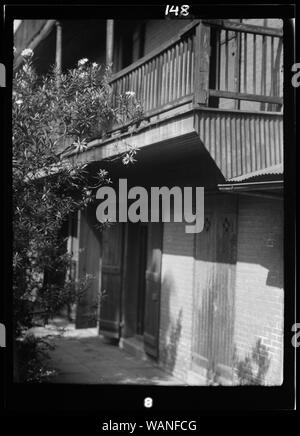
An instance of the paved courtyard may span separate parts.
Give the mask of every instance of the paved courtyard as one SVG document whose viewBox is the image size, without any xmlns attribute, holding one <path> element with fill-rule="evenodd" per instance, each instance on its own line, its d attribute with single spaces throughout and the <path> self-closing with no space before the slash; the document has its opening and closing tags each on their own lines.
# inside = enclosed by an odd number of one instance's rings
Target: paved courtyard
<svg viewBox="0 0 300 436">
<path fill-rule="evenodd" d="M 97 329 L 88 329 L 76 330 L 72 324 L 64 325 L 58 321 L 44 327 L 37 327 L 33 330 L 35 335 L 40 336 L 47 337 L 51 343 L 55 345 L 55 349 L 50 352 L 51 361 L 49 365 L 57 371 L 50 381 L 52 383 L 108 384 L 184 385 L 184 382 L 166 373 L 149 360 L 145 360 L 141 358 L 134 356 L 114 345 L 107 343 L 97 333 Z"/>
</svg>

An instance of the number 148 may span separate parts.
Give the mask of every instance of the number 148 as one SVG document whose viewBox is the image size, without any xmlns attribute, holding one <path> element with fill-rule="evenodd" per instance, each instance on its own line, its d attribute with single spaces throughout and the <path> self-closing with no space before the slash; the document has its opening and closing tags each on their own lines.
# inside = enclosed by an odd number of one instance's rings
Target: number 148
<svg viewBox="0 0 300 436">
<path fill-rule="evenodd" d="M 190 6 L 188 5 L 174 6 L 176 5 L 166 5 L 165 14 L 166 15 L 168 15 L 173 14 L 177 16 L 179 15 L 184 16 L 188 16 L 189 14 L 189 10 Z"/>
</svg>

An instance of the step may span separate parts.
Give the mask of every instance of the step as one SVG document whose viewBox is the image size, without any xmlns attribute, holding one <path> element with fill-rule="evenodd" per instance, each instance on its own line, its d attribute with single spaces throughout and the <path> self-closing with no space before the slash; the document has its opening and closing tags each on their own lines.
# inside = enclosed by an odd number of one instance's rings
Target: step
<svg viewBox="0 0 300 436">
<path fill-rule="evenodd" d="M 150 361 L 153 363 L 152 359 L 145 353 L 143 340 L 140 338 L 133 336 L 134 337 L 122 338 L 120 339 L 119 344 L 120 348 L 124 350 L 138 358 L 142 360 Z"/>
</svg>

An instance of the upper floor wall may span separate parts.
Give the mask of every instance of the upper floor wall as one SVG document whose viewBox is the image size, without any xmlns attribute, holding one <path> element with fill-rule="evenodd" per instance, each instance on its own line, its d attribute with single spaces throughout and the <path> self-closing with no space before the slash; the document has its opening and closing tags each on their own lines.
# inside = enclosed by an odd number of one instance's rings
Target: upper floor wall
<svg viewBox="0 0 300 436">
<path fill-rule="evenodd" d="M 175 37 L 184 27 L 193 20 L 139 20 L 133 21 L 117 20 L 115 21 L 114 38 L 114 71 L 117 72 L 144 56 L 148 54 L 153 50 Z"/>
</svg>

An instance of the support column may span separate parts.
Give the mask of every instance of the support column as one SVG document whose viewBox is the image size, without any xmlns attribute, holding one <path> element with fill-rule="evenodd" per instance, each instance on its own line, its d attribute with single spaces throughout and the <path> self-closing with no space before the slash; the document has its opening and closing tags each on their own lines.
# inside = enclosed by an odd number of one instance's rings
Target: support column
<svg viewBox="0 0 300 436">
<path fill-rule="evenodd" d="M 62 70 L 62 27 L 60 22 L 56 20 L 56 52 L 55 61 L 57 76 L 57 86 L 60 86 L 60 77 Z"/>
<path fill-rule="evenodd" d="M 112 64 L 113 60 L 113 55 L 114 35 L 114 20 L 107 20 L 106 31 L 106 64 L 108 65 Z"/>
<path fill-rule="evenodd" d="M 209 78 L 210 56 L 210 26 L 200 22 L 196 29 L 195 44 L 195 58 L 194 93 L 194 103 L 202 105 L 208 105 L 209 92 Z"/>
</svg>

